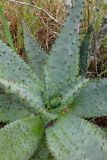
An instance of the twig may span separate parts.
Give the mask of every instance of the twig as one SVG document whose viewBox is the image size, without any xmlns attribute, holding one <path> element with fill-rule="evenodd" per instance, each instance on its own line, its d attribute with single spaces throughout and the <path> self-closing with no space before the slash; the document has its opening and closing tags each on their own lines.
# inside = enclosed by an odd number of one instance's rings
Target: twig
<svg viewBox="0 0 107 160">
<path fill-rule="evenodd" d="M 9 2 L 12 2 L 17 4 L 24 5 L 35 8 L 36 9 L 43 12 L 47 15 L 49 16 L 47 17 L 49 17 L 57 23 L 61 25 L 61 23 L 51 15 L 44 9 L 31 4 L 25 2 L 21 2 L 16 0 L 9 0 Z"/>
<path fill-rule="evenodd" d="M 99 74 L 99 78 L 100 77 L 107 73 L 107 69 L 104 70 L 104 71 Z"/>
</svg>

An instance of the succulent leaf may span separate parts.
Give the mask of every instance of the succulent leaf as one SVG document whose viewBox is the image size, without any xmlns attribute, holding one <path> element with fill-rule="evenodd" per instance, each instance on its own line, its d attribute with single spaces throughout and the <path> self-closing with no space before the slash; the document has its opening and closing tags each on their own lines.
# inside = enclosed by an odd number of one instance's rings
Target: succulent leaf
<svg viewBox="0 0 107 160">
<path fill-rule="evenodd" d="M 46 145 L 46 139 L 44 138 L 40 143 L 38 147 L 38 149 L 34 154 L 30 160 L 51 160 L 49 157 L 49 153 L 48 149 Z M 44 140 L 45 140 L 45 141 L 44 142 Z"/>
<path fill-rule="evenodd" d="M 105 160 L 107 159 L 107 137 L 104 131 L 87 121 L 69 113 L 70 114 L 66 114 L 59 119 L 53 127 L 47 129 L 46 133 L 47 135 L 47 142 L 50 150 L 53 154 L 57 160 L 81 160 Z"/>
<path fill-rule="evenodd" d="M 34 85 L 33 88 L 36 84 L 40 85 L 40 83 L 37 77 L 36 76 L 26 63 L 12 50 L 4 43 L 1 40 L 0 42 L 0 78 L 2 78 L 13 81 L 24 84 L 31 85 L 33 84 Z"/>
<path fill-rule="evenodd" d="M 58 38 L 53 46 L 51 53 L 47 61 L 47 63 L 45 66 L 45 71 L 46 89 L 48 93 L 49 96 L 52 96 L 53 93 L 55 93 L 59 86 L 60 89 L 62 84 L 70 80 L 73 80 L 76 75 L 78 75 L 79 69 L 79 52 L 80 40 L 80 36 L 78 32 L 78 27 L 83 16 L 82 12 L 83 12 L 84 3 L 82 2 L 85 0 L 77 0 L 75 3 L 73 8 L 71 8 L 70 14 L 67 20 L 58 37 Z"/>
<path fill-rule="evenodd" d="M 81 77 L 77 77 L 79 78 L 75 78 L 75 80 L 70 83 L 67 84 L 61 91 L 61 96 L 62 98 L 60 107 L 63 107 L 69 105 L 73 100 L 76 95 L 78 95 L 79 91 L 83 86 L 85 84 L 88 82 L 88 79 L 83 78 Z"/>
<path fill-rule="evenodd" d="M 88 118 L 89 117 L 96 117 L 107 116 L 107 79 L 105 78 L 106 79 L 95 80 L 90 82 L 82 88 L 81 89 L 79 94 L 74 100 L 72 108 L 72 112 L 77 115 L 80 116 Z"/>
<path fill-rule="evenodd" d="M 43 125 L 43 123 L 41 119 L 32 115 L 30 115 L 30 116 L 24 119 L 21 119 L 11 123 L 0 130 L 0 159 L 3 160 L 29 160 L 29 159 L 37 148 L 40 141 L 43 135 L 44 130 Z"/>
<path fill-rule="evenodd" d="M 44 65 L 46 62 L 47 58 L 47 54 L 40 46 L 37 41 L 35 41 L 28 28 L 24 22 L 23 23 L 24 39 L 25 48 L 27 56 L 28 62 L 28 63 L 36 74 L 40 79 L 43 78 L 44 66 Z"/>
<path fill-rule="evenodd" d="M 11 97 L 6 95 L 0 95 L 0 123 L 1 121 L 4 122 L 10 122 L 24 117 L 29 115 L 30 114 L 28 110 L 23 107 L 18 101 Z"/>
<path fill-rule="evenodd" d="M 90 45 L 90 41 L 92 37 L 92 25 L 90 25 L 87 31 L 83 40 L 81 44 L 80 51 L 80 65 L 79 63 L 80 67 L 79 66 L 80 70 L 80 75 L 85 75 L 88 67 L 89 65 L 89 52 L 90 54 L 89 49 Z"/>
<path fill-rule="evenodd" d="M 29 110 L 31 112 L 35 114 L 39 115 L 45 120 L 47 120 L 56 119 L 56 115 L 50 113 L 49 114 L 45 108 L 40 95 L 39 92 L 35 92 L 35 88 L 34 90 L 28 86 L 18 84 L 18 83 L 9 82 L 9 81 L 2 79 L 0 79 L 0 86 L 5 92 L 5 93 L 9 94 L 13 97 L 14 97 L 18 100 L 19 100 L 20 103 L 25 106 L 25 108 Z"/>
<path fill-rule="evenodd" d="M 75 0 L 71 9 L 69 16 L 51 51 L 49 57 L 46 53 L 34 39 L 31 34 L 25 23 L 23 21 L 23 27 L 25 48 L 27 56 L 27 62 L 24 62 L 17 54 L 1 41 L 0 42 L 0 121 L 7 122 L 12 122 L 0 129 L 0 160 L 48 160 L 52 159 L 61 160 L 107 160 L 107 129 L 104 130 L 89 122 L 85 118 L 107 116 L 107 79 L 90 81 L 84 77 L 79 77 L 79 75 L 84 76 L 86 72 L 89 52 L 88 50 L 90 43 L 92 27 L 97 26 L 97 30 L 99 30 L 103 15 L 99 15 L 102 17 L 97 17 L 88 30 L 81 45 L 81 43 L 79 30 L 83 19 L 84 5 L 85 0 Z M 71 113 L 64 113 L 69 112 Z"/>
<path fill-rule="evenodd" d="M 59 112 L 63 112 L 63 110 L 65 110 L 67 108 L 71 107 L 71 103 L 72 103 L 74 98 L 78 95 L 80 90 L 84 85 L 86 83 L 88 83 L 88 79 L 83 78 L 81 77 L 77 77 L 79 78 L 75 78 L 75 80 L 71 82 L 69 82 L 65 85 L 67 86 L 64 86 L 60 92 L 60 94 L 58 98 L 56 99 L 60 100 L 56 103 L 59 104 L 58 106 L 53 108 L 52 107 L 50 108 L 54 110 L 51 110 L 55 113 Z"/>
</svg>

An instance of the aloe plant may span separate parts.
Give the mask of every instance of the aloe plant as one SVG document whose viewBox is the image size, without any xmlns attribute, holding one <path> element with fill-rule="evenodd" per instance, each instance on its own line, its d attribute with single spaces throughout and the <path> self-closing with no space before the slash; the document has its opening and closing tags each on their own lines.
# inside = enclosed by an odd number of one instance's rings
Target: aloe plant
<svg viewBox="0 0 107 160">
<path fill-rule="evenodd" d="M 107 136 L 106 132 L 94 124 L 85 119 L 92 117 L 101 117 L 107 115 L 107 79 L 100 79 L 90 80 L 85 78 L 84 72 L 82 72 L 82 76 L 79 74 L 82 66 L 81 60 L 80 52 L 84 51 L 84 45 L 80 48 L 81 43 L 78 28 L 79 24 L 83 17 L 84 4 L 84 0 L 76 0 L 74 6 L 71 10 L 67 20 L 58 37 L 49 55 L 42 49 L 38 43 L 34 41 L 30 32 L 24 23 L 23 23 L 25 48 L 27 57 L 27 62 L 25 62 L 11 49 L 0 40 L 0 86 L 1 90 L 0 95 L 0 121 L 7 123 L 4 127 L 0 129 L 0 160 L 47 160 L 51 159 L 64 160 L 107 160 Z M 86 72 L 85 66 L 84 68 Z"/>
</svg>

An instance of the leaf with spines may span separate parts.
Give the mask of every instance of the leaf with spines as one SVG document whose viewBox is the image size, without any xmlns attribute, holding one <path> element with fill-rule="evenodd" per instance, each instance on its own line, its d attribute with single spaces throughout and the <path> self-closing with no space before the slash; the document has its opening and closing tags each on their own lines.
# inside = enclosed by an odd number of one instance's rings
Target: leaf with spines
<svg viewBox="0 0 107 160">
<path fill-rule="evenodd" d="M 49 155 L 49 151 L 46 145 L 46 138 L 42 139 L 39 145 L 37 150 L 34 154 L 30 160 L 53 160 L 49 158 L 50 156 Z"/>
<path fill-rule="evenodd" d="M 77 0 L 75 3 L 73 8 L 71 8 L 70 14 L 67 20 L 58 37 L 58 38 L 53 46 L 51 53 L 47 61 L 47 63 L 45 66 L 45 73 L 46 89 L 48 93 L 48 96 L 52 96 L 52 94 L 54 94 L 59 87 L 60 89 L 62 84 L 70 80 L 72 80 L 78 75 L 79 69 L 79 52 L 80 40 L 80 36 L 78 32 L 78 27 L 83 17 L 83 11 L 84 5 L 83 0 Z"/>
<path fill-rule="evenodd" d="M 0 43 L 0 78 L 2 78 L 13 81 L 24 84 L 30 85 L 34 87 L 36 86 L 36 84 L 40 85 L 40 83 L 37 77 L 36 76 L 26 63 L 11 49 L 4 43 L 1 40 Z"/>
<path fill-rule="evenodd" d="M 40 95 L 37 91 L 36 93 L 35 91 L 36 90 L 28 86 L 23 85 L 16 83 L 10 82 L 4 79 L 0 79 L 0 87 L 4 90 L 6 94 L 10 94 L 11 96 L 16 98 L 21 104 L 25 106 L 25 108 L 29 110 L 31 112 L 40 116 L 45 120 L 47 120 L 45 121 L 55 119 L 57 118 L 56 115 L 50 113 L 49 114 L 45 108 Z"/>
<path fill-rule="evenodd" d="M 105 78 L 106 79 L 93 80 L 88 82 L 86 86 L 85 84 L 83 88 L 81 88 L 80 92 L 76 98 L 75 98 L 73 103 L 71 107 L 72 107 L 72 112 L 77 115 L 83 117 L 87 118 L 92 117 L 96 117 L 107 116 L 107 79 Z"/>
<path fill-rule="evenodd" d="M 30 114 L 28 110 L 23 107 L 19 102 L 10 96 L 5 95 L 1 94 L 3 95 L 0 95 L 0 121 L 5 122 L 10 122 L 24 117 L 29 115 Z"/>
<path fill-rule="evenodd" d="M 85 120 L 78 117 L 74 115 L 71 114 L 73 113 L 68 113 L 64 115 L 58 120 L 57 120 L 55 125 L 50 128 L 48 128 L 46 132 L 47 140 L 48 145 L 50 150 L 57 160 L 101 160 L 106 160 L 107 158 L 107 137 L 104 131 L 99 128 Z"/>
<path fill-rule="evenodd" d="M 92 37 L 92 28 L 93 30 L 92 25 L 90 25 L 88 29 L 82 42 L 80 48 L 80 65 L 79 63 L 80 67 L 79 66 L 80 70 L 80 75 L 85 75 L 88 67 L 89 65 L 89 52 L 90 54 L 89 49 L 90 45 L 90 41 Z"/>
<path fill-rule="evenodd" d="M 25 95 L 24 95 L 26 98 L 26 88 L 29 88 L 31 93 L 33 94 L 33 99 L 35 99 L 36 105 L 41 108 L 42 105 L 43 107 L 42 97 L 41 99 L 41 94 L 40 90 L 42 90 L 42 87 L 40 82 L 38 78 L 24 61 L 14 52 L 5 44 L 1 41 L 0 42 L 0 78 L 8 81 L 12 84 L 13 84 L 13 89 L 15 84 L 15 83 L 21 87 L 21 85 L 23 86 L 21 89 L 23 90 L 23 88 L 25 86 L 25 91 L 24 89 Z M 18 94 L 18 93 L 20 90 L 20 88 L 17 87 L 18 88 L 14 91 Z M 29 100 L 31 97 L 32 96 L 29 96 Z M 5 93 L 7 92 L 6 90 Z M 11 87 L 12 89 L 12 86 Z"/>
<path fill-rule="evenodd" d="M 50 160 L 50 158 L 60 160 L 107 160 L 107 134 L 102 130 L 84 119 L 82 118 L 98 117 L 107 115 L 106 102 L 107 98 L 106 94 L 107 84 L 106 79 L 98 81 L 87 82 L 87 79 L 79 77 L 79 67 L 85 70 L 86 63 L 80 66 L 83 60 L 79 53 L 81 49 L 80 48 L 81 40 L 80 42 L 79 28 L 83 19 L 84 5 L 85 0 L 76 0 L 66 23 L 53 46 L 51 53 L 48 60 L 46 53 L 41 49 L 39 45 L 35 44 L 31 34 L 25 24 L 23 24 L 25 45 L 28 60 L 26 63 L 13 51 L 0 40 L 0 93 L 3 93 L 0 96 L 0 120 L 5 121 L 3 122 L 17 120 L 11 123 L 0 130 L 0 160 Z M 86 35 L 86 43 L 81 46 L 84 55 L 86 49 L 89 44 L 90 35 Z M 85 59 L 87 62 L 88 54 L 87 52 Z M 33 114 L 27 117 L 27 115 L 33 113 Z M 66 114 L 64 113 L 70 111 L 71 112 Z M 45 64 L 46 60 L 48 64 Z M 43 132 L 45 128 L 46 132 Z M 24 119 L 20 118 L 24 117 Z"/>
<path fill-rule="evenodd" d="M 77 77 L 79 78 L 75 78 L 75 80 L 70 83 L 67 84 L 61 91 L 61 96 L 62 98 L 60 106 L 60 107 L 64 108 L 62 107 L 69 105 L 73 100 L 76 95 L 78 95 L 79 91 L 84 85 L 84 83 L 85 85 L 88 81 L 89 80 L 81 77 Z"/>
<path fill-rule="evenodd" d="M 78 95 L 80 90 L 84 85 L 84 84 L 88 83 L 88 79 L 87 79 L 80 77 L 76 77 L 74 81 L 70 82 L 67 83 L 66 86 L 64 86 L 60 92 L 60 95 L 56 97 L 58 98 L 56 99 L 60 100 L 57 102 L 57 107 L 54 107 L 52 111 L 55 112 L 53 113 L 61 112 L 67 108 L 73 107 L 70 105 L 72 103 L 74 98 Z"/>
<path fill-rule="evenodd" d="M 33 116 L 35 115 L 30 115 L 30 116 L 24 119 L 16 120 L 18 121 L 13 122 L 1 129 L 0 130 L 0 139 L 1 137 L 0 144 L 0 160 L 29 160 L 29 158 L 33 155 L 34 151 L 38 148 L 38 145 L 43 135 L 44 131 L 43 123 L 41 119 L 37 117 Z"/>
<path fill-rule="evenodd" d="M 43 78 L 44 66 L 45 62 L 46 64 L 47 56 L 48 56 L 46 52 L 41 48 L 37 41 L 35 41 L 28 28 L 24 22 L 23 23 L 24 39 L 25 48 L 27 56 L 28 62 L 28 63 L 36 74 L 40 79 Z"/>
</svg>

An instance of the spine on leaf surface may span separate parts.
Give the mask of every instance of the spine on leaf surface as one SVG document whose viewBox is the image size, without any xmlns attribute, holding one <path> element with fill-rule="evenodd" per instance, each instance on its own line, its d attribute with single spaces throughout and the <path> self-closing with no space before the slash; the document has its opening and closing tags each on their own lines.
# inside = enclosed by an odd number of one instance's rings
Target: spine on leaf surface
<svg viewBox="0 0 107 160">
<path fill-rule="evenodd" d="M 46 62 L 48 55 L 40 46 L 36 40 L 34 40 L 34 39 L 24 21 L 23 23 L 23 27 L 24 37 L 24 41 L 26 53 L 27 55 L 28 63 L 33 70 L 40 79 L 43 79 L 44 65 Z"/>
<path fill-rule="evenodd" d="M 51 96 L 56 93 L 58 88 L 61 88 L 65 82 L 70 81 L 72 81 L 79 73 L 79 60 L 80 42 L 80 36 L 78 32 L 78 27 L 80 23 L 83 18 L 83 12 L 84 4 L 84 0 L 79 0 L 75 1 L 73 9 L 72 7 L 69 15 L 67 20 L 64 25 L 64 26 L 59 34 L 59 35 L 54 45 L 53 46 L 51 53 L 47 61 L 47 63 L 45 66 L 45 72 L 46 90 L 48 96 Z"/>
</svg>

